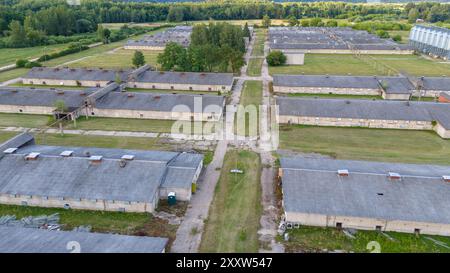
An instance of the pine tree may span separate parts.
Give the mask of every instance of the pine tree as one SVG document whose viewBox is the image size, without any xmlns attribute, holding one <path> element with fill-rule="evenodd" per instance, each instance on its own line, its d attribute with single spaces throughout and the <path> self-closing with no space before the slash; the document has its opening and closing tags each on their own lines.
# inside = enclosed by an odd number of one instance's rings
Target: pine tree
<svg viewBox="0 0 450 273">
<path fill-rule="evenodd" d="M 133 66 L 137 68 L 141 66 L 145 65 L 145 58 L 142 52 L 140 51 L 135 51 L 134 55 L 132 59 L 132 62 Z"/>
</svg>

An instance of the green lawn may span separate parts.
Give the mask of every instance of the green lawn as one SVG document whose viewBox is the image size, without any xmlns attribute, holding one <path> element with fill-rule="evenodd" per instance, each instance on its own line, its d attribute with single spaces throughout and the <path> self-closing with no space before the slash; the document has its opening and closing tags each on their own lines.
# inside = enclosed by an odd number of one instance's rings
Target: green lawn
<svg viewBox="0 0 450 273">
<path fill-rule="evenodd" d="M 16 127 L 35 128 L 39 128 L 44 126 L 47 125 L 51 118 L 50 116 L 42 115 L 20 114 L 19 114 L 0 113 L 0 127 Z"/>
<path fill-rule="evenodd" d="M 95 130 L 107 130 L 141 132 L 145 132 L 166 133 L 170 132 L 174 121 L 170 120 L 159 120 L 139 119 L 111 118 L 91 117 L 88 119 L 82 117 L 77 120 L 76 127 L 75 127 L 73 122 L 69 122 L 65 127 L 67 129 Z"/>
<path fill-rule="evenodd" d="M 35 137 L 37 143 L 43 145 L 66 146 L 94 147 L 105 148 L 131 149 L 148 150 L 171 150 L 172 146 L 163 142 L 158 138 L 123 137 L 107 136 L 78 135 L 68 134 L 62 136 L 58 134 L 37 134 Z"/>
<path fill-rule="evenodd" d="M 355 128 L 321 127 L 293 125 L 291 126 L 284 125 L 280 127 L 280 149 L 288 149 L 296 152 L 315 153 L 319 153 L 341 159 L 366 160 L 396 162 L 434 164 L 450 165 L 450 140 L 445 140 L 441 138 L 435 133 L 431 131 L 423 131 L 401 130 Z"/>
<path fill-rule="evenodd" d="M 259 111 L 259 106 L 261 105 L 262 97 L 262 81 L 245 81 L 240 100 L 240 105 L 246 107 L 252 105 L 256 107 L 256 111 Z M 250 117 L 248 112 L 245 117 L 245 137 L 250 135 L 249 131 L 250 127 L 249 119 Z M 244 135 L 244 132 L 237 132 L 238 128 L 235 126 L 236 133 L 240 135 Z M 259 128 L 259 119 L 256 120 L 257 128 Z M 235 120 L 235 124 L 237 124 L 237 118 Z M 252 133 L 251 136 L 255 136 Z M 237 117 L 237 113 L 236 116 Z"/>
<path fill-rule="evenodd" d="M 0 217 L 6 215 L 14 215 L 19 219 L 29 216 L 50 215 L 58 212 L 60 216 L 60 222 L 63 230 L 71 230 L 76 227 L 81 226 L 91 226 L 93 232 L 108 233 L 115 233 L 128 235 L 151 236 L 168 237 L 172 242 L 176 235 L 177 226 L 170 225 L 165 221 L 154 217 L 150 214 L 146 213 L 131 213 L 111 212 L 80 210 L 68 210 L 60 208 L 48 208 L 30 207 L 7 205 L 0 205 Z"/>
<path fill-rule="evenodd" d="M 58 44 L 56 45 L 38 46 L 34 47 L 20 48 L 4 48 L 0 49 L 0 67 L 8 65 L 15 63 L 17 59 L 28 59 L 37 58 L 45 54 L 50 54 L 61 50 L 67 48 L 68 44 Z"/>
<path fill-rule="evenodd" d="M 407 44 L 409 40 L 409 37 L 410 31 L 388 31 L 389 35 L 392 37 L 396 35 L 400 35 L 402 38 L 402 39 L 399 43 L 403 44 Z"/>
<path fill-rule="evenodd" d="M 387 70 L 378 70 L 373 65 L 369 65 L 365 62 L 351 55 L 343 54 L 305 54 L 305 65 L 287 65 L 275 67 L 269 67 L 270 74 L 318 74 L 345 75 L 349 74 L 354 75 L 387 75 Z M 438 76 L 445 75 L 450 76 L 450 64 L 446 64 L 426 59 L 420 56 L 412 55 L 370 55 L 378 62 L 387 65 L 401 72 L 406 72 L 412 75 L 423 76 Z M 369 60 L 370 57 L 365 58 Z"/>
<path fill-rule="evenodd" d="M 87 60 L 89 64 L 88 66 L 93 67 L 101 67 L 96 63 L 89 61 L 94 56 L 104 54 L 109 51 L 116 49 L 125 45 L 128 39 L 92 48 L 78 53 L 72 54 L 44 62 L 43 65 L 48 66 L 56 66 L 61 65 L 65 63 L 83 58 L 89 57 Z M 162 31 L 164 30 L 164 28 L 149 32 L 145 34 L 133 37 L 132 39 L 138 39 L 143 36 L 146 35 Z M 106 60 L 96 59 L 104 62 Z"/>
<path fill-rule="evenodd" d="M 256 29 L 255 31 L 256 35 L 256 39 L 254 43 L 252 54 L 252 56 L 264 56 L 264 45 L 267 33 L 267 30 L 265 29 Z"/>
<path fill-rule="evenodd" d="M 234 253 L 249 252 L 256 253 L 259 248 L 258 233 L 260 217 L 262 212 L 261 201 L 261 194 L 260 173 L 261 168 L 259 155 L 253 152 L 232 150 L 227 152 L 222 170 L 221 175 L 215 190 L 215 195 L 205 227 L 200 248 L 200 252 L 219 252 Z M 244 171 L 244 174 L 233 174 L 229 171 L 236 168 Z"/>
<path fill-rule="evenodd" d="M 8 140 L 18 134 L 17 132 L 0 132 L 0 144 Z"/>
<path fill-rule="evenodd" d="M 113 52 L 106 52 L 97 54 L 91 57 L 86 58 L 68 65 L 70 67 L 92 67 L 92 66 L 112 69 L 129 68 L 133 68 L 132 61 L 133 55 L 135 51 L 133 50 L 127 50 L 121 49 Z M 157 65 L 157 57 L 160 51 L 142 51 L 143 55 L 144 53 L 146 63 L 155 66 Z"/>
<path fill-rule="evenodd" d="M 264 59 L 262 58 L 251 58 L 248 64 L 247 71 L 247 75 L 250 76 L 261 76 L 261 72 L 262 64 Z"/>
<path fill-rule="evenodd" d="M 24 76 L 29 70 L 30 69 L 20 68 L 19 69 L 15 69 L 2 72 L 0 72 L 0 83 L 3 82 L 20 77 Z"/>
<path fill-rule="evenodd" d="M 280 93 L 276 95 L 278 95 L 292 97 L 296 97 L 323 98 L 327 98 L 348 99 L 364 99 L 375 100 L 379 100 L 384 99 L 380 96 L 360 95 L 349 95 L 329 94 L 324 94 L 304 93 L 290 93 L 288 94 Z"/>
<path fill-rule="evenodd" d="M 286 252 L 321 252 L 325 250 L 338 250 L 351 251 L 359 253 L 364 252 L 371 252 L 367 248 L 367 244 L 372 241 L 377 241 L 380 245 L 382 253 L 418 253 L 423 252 L 427 253 L 434 252 L 450 252 L 450 250 L 437 245 L 424 237 L 429 237 L 442 242 L 450 246 L 450 237 L 421 235 L 417 237 L 413 234 L 389 232 L 386 233 L 396 241 L 392 241 L 383 235 L 375 231 L 358 231 L 355 239 L 350 239 L 342 232 L 334 228 L 310 227 L 302 226 L 298 229 L 288 230 L 289 236 L 289 242 L 283 242 L 286 248 Z"/>
</svg>

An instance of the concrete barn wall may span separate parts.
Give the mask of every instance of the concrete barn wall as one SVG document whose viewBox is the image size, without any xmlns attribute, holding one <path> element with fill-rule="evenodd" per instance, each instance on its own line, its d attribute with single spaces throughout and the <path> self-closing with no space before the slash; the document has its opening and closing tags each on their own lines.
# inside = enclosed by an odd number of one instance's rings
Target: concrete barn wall
<svg viewBox="0 0 450 273">
<path fill-rule="evenodd" d="M 450 224 L 441 224 L 421 222 L 394 220 L 377 219 L 371 218 L 353 217 L 329 215 L 292 212 L 287 211 L 285 214 L 287 223 L 298 223 L 303 225 L 327 227 L 336 227 L 336 223 L 341 223 L 343 228 L 351 228 L 365 230 L 376 230 L 376 226 L 380 226 L 382 231 L 390 231 L 408 233 L 414 233 L 415 229 L 419 229 L 422 234 L 450 236 Z"/>
<path fill-rule="evenodd" d="M 30 79 L 26 78 L 28 79 L 22 79 L 22 83 L 24 84 L 35 85 L 43 85 L 62 86 L 60 87 L 69 86 L 75 86 L 96 87 L 103 87 L 107 86 L 110 81 L 87 81 L 65 80 L 43 79 Z"/>
<path fill-rule="evenodd" d="M 124 49 L 129 50 L 148 50 L 159 51 L 163 51 L 165 48 L 165 46 L 154 46 L 132 45 L 126 45 L 125 44 Z"/>
<path fill-rule="evenodd" d="M 304 60 L 305 54 L 303 53 L 285 53 L 286 57 L 286 64 L 289 65 L 302 65 L 304 64 Z"/>
<path fill-rule="evenodd" d="M 296 87 L 282 86 L 274 85 L 273 88 L 274 92 L 279 93 L 300 93 L 323 94 L 328 94 L 351 95 L 367 95 L 376 96 L 380 95 L 380 89 L 351 88 L 344 88 L 322 87 Z"/>
<path fill-rule="evenodd" d="M 108 211 L 118 211 L 123 209 L 127 212 L 153 212 L 155 207 L 152 203 L 119 201 L 105 200 L 99 200 L 101 199 L 94 200 L 66 198 L 60 198 L 37 196 L 18 195 L 0 194 L 0 204 L 19 205 L 23 205 L 25 201 L 28 206 L 63 208 L 67 204 L 73 209 L 93 210 Z"/>
<path fill-rule="evenodd" d="M 419 97 L 420 93 L 422 97 L 433 97 L 431 98 L 439 97 L 440 93 L 444 91 L 440 90 L 423 90 L 419 91 L 415 90 L 413 92 L 413 96 Z M 446 92 L 445 90 L 444 92 Z"/>
<path fill-rule="evenodd" d="M 0 105 L 0 112 L 7 113 L 17 113 L 32 114 L 53 115 L 53 110 L 54 112 L 55 107 L 40 106 L 33 106 L 13 105 Z"/>
<path fill-rule="evenodd" d="M 283 49 L 282 51 L 286 53 L 295 53 L 299 51 L 300 50 L 304 51 L 306 53 L 329 54 L 353 54 L 352 50 L 346 49 L 303 49 L 300 48 L 296 49 Z M 415 52 L 412 50 L 359 50 L 360 55 L 361 54 L 376 54 L 397 55 L 405 55 L 412 54 Z"/>
<path fill-rule="evenodd" d="M 446 139 L 450 138 L 450 131 L 449 129 L 445 129 L 438 121 L 437 123 L 434 127 L 434 129 L 439 136 L 445 139 Z"/>
<path fill-rule="evenodd" d="M 382 98 L 388 100 L 409 100 L 411 96 L 411 94 L 397 94 L 387 93 L 384 91 L 382 91 Z"/>
<path fill-rule="evenodd" d="M 395 129 L 399 129 L 422 130 L 432 130 L 433 126 L 431 122 L 425 121 L 417 121 L 395 120 L 386 120 L 364 119 L 337 118 L 331 117 L 315 117 L 295 116 L 291 116 L 279 115 L 279 123 L 286 124 L 290 123 L 295 124 L 322 126 L 356 127 L 378 128 Z"/>
<path fill-rule="evenodd" d="M 93 108 L 90 112 L 91 117 L 92 116 L 106 117 L 119 118 L 147 119 L 153 119 L 176 120 L 183 120 L 190 121 L 192 116 L 196 121 L 217 121 L 220 119 L 221 113 L 210 114 L 206 113 L 204 114 L 200 113 L 182 112 L 172 112 L 152 111 L 130 110 L 107 109 L 103 109 Z"/>
<path fill-rule="evenodd" d="M 179 201 L 190 201 L 192 196 L 192 193 L 191 188 L 182 189 L 182 188 L 162 187 L 159 190 L 159 194 L 161 197 L 161 199 L 167 199 L 169 193 L 171 192 L 175 192 L 176 194 L 176 199 Z"/>
<path fill-rule="evenodd" d="M 133 81 L 135 82 L 130 82 L 128 83 L 128 87 L 133 88 L 152 89 L 171 90 L 183 90 L 190 91 L 188 90 L 201 91 L 216 91 L 214 92 L 221 91 L 230 91 L 231 89 L 231 85 L 226 86 L 218 85 L 207 85 L 189 84 L 185 84 L 163 83 L 157 83 L 141 82 L 137 82 Z"/>
</svg>

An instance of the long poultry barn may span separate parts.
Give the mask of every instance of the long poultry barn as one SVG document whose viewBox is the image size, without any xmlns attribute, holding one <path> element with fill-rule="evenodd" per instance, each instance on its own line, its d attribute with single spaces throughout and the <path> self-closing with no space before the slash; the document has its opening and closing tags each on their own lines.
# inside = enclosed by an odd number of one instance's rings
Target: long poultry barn
<svg viewBox="0 0 450 273">
<path fill-rule="evenodd" d="M 0 204 L 7 204 L 109 211 L 144 212 L 153 212 L 157 206 L 159 199 L 166 199 L 169 193 L 174 192 L 178 200 L 190 201 L 192 192 L 203 167 L 203 155 L 194 153 L 96 148 L 92 147 L 70 147 L 34 145 L 34 136 L 23 133 L 0 145 Z"/>
<path fill-rule="evenodd" d="M 450 138 L 450 105 L 445 103 L 407 101 L 367 100 L 360 100 L 300 98 L 277 97 L 277 104 L 279 108 L 278 121 L 282 124 L 296 124 L 322 126 L 355 127 L 380 128 L 387 129 L 433 130 L 443 138 Z"/>
<path fill-rule="evenodd" d="M 370 230 L 428 234 L 448 236 L 450 235 L 450 176 L 450 166 L 442 166 L 358 161 L 340 160 L 296 156 L 281 158 L 279 175 L 282 182 L 283 202 L 286 223 L 300 225 Z"/>
</svg>

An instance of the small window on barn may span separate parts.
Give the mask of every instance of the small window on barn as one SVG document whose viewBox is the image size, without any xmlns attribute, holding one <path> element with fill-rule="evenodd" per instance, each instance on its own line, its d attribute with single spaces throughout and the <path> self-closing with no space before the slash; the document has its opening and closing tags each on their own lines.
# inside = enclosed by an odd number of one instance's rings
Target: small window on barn
<svg viewBox="0 0 450 273">
<path fill-rule="evenodd" d="M 21 109 L 19 109 L 19 112 L 22 113 L 24 111 Z"/>
<path fill-rule="evenodd" d="M 97 82 L 96 87 L 100 87 L 100 83 L 98 83 Z"/>
<path fill-rule="evenodd" d="M 212 88 L 210 87 L 209 86 L 208 91 L 212 91 Z"/>
<path fill-rule="evenodd" d="M 375 228 L 376 231 L 381 232 L 382 230 L 382 226 L 377 225 Z"/>
<path fill-rule="evenodd" d="M 188 87 L 190 88 L 188 89 L 192 91 L 194 89 L 192 87 Z"/>
<path fill-rule="evenodd" d="M 336 228 L 341 229 L 342 229 L 342 223 L 341 222 L 337 222 L 336 224 Z"/>
<path fill-rule="evenodd" d="M 172 91 L 174 88 L 174 86 L 171 86 Z"/>
<path fill-rule="evenodd" d="M 46 85 L 46 82 L 44 81 L 41 83 L 44 85 Z"/>
<path fill-rule="evenodd" d="M 152 89 L 155 89 L 156 88 L 155 85 L 152 85 Z"/>
<path fill-rule="evenodd" d="M 417 228 L 414 229 L 414 234 L 416 235 L 420 235 L 420 232 L 421 230 Z"/>
</svg>

